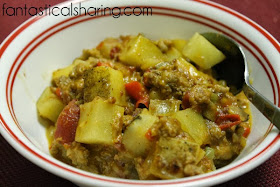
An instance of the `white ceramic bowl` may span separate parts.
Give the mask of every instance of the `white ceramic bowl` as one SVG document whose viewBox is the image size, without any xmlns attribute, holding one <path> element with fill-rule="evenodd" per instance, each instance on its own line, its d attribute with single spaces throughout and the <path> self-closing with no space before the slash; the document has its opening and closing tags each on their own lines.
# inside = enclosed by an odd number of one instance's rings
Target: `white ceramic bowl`
<svg viewBox="0 0 280 187">
<path fill-rule="evenodd" d="M 82 1 L 82 7 L 92 6 L 97 7 L 121 7 L 122 11 L 126 7 L 152 7 L 152 16 L 123 16 L 116 18 L 109 16 L 100 16 L 96 17 L 82 16 L 71 17 L 67 16 L 42 16 L 34 17 L 23 24 L 11 34 L 2 44 L 0 48 L 0 130 L 5 139 L 20 153 L 34 163 L 48 171 L 83 186 L 124 186 L 128 185 L 135 186 L 167 185 L 186 186 L 208 186 L 223 182 L 239 176 L 261 164 L 277 151 L 280 145 L 279 137 L 279 131 L 272 126 L 256 109 L 252 106 L 253 120 L 252 131 L 248 139 L 247 146 L 236 160 L 227 166 L 210 173 L 192 177 L 173 180 L 149 181 L 142 181 L 118 179 L 93 174 L 74 168 L 59 161 L 50 156 L 48 146 L 45 129 L 38 121 L 35 103 L 45 87 L 50 84 L 51 72 L 56 69 L 70 64 L 74 58 L 80 55 L 83 49 L 95 47 L 100 41 L 107 37 L 117 37 L 121 35 L 142 33 L 151 39 L 166 38 L 189 38 L 196 32 L 204 32 L 208 31 L 221 32 L 235 39 L 243 48 L 251 68 L 251 75 L 254 87 L 272 101 L 279 106 L 280 52 L 280 44 L 265 30 L 249 19 L 230 9 L 208 1 L 196 0 L 192 1 L 182 0 L 175 1 L 171 0 L 130 0 L 114 1 L 97 0 L 93 1 Z M 69 1 L 57 6 L 61 8 L 72 4 Z M 79 1 L 74 1 L 72 6 L 79 6 Z"/>
</svg>

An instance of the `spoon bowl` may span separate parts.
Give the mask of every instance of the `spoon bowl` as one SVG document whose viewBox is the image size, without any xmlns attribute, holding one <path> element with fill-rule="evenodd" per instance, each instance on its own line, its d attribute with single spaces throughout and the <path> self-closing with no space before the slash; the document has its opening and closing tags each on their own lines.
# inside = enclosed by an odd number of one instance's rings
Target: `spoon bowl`
<svg viewBox="0 0 280 187">
<path fill-rule="evenodd" d="M 232 39 L 224 35 L 219 33 L 214 33 L 208 32 L 202 34 L 205 38 L 225 54 L 226 58 L 224 61 L 216 65 L 212 69 L 214 70 L 216 78 L 219 79 L 225 80 L 230 88 L 232 93 L 235 94 L 239 93 L 242 90 L 247 97 L 262 114 L 280 130 L 280 109 L 271 102 L 260 93 L 250 84 L 249 77 L 248 65 L 243 51 L 240 45 Z"/>
</svg>

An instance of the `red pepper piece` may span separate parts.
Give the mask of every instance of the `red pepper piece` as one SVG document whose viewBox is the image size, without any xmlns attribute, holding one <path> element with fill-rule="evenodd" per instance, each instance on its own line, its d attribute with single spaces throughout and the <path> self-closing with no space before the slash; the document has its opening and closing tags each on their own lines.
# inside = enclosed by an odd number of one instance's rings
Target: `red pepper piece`
<svg viewBox="0 0 280 187">
<path fill-rule="evenodd" d="M 70 143 L 74 141 L 75 139 L 76 130 L 77 128 L 80 115 L 80 109 L 78 105 L 76 104 L 76 100 L 72 100 L 62 111 L 59 116 L 56 125 L 56 130 L 54 135 L 55 139 L 57 139 L 63 143 Z"/>
<path fill-rule="evenodd" d="M 58 86 L 55 91 L 55 93 L 61 100 L 62 98 L 62 92 L 60 88 Z"/>
<path fill-rule="evenodd" d="M 146 89 L 140 82 L 136 81 L 132 81 L 132 82 L 125 84 L 125 88 L 128 95 L 134 99 L 136 100 L 136 107 L 139 107 L 140 105 L 141 104 L 146 105 L 144 106 L 148 108 L 149 104 L 149 97 Z"/>
<path fill-rule="evenodd" d="M 244 127 L 244 130 L 243 137 L 247 138 L 250 133 L 251 129 L 250 127 Z"/>
<path fill-rule="evenodd" d="M 237 114 L 222 114 L 217 117 L 216 122 L 219 126 L 221 129 L 222 130 L 226 130 L 232 127 L 232 126 L 240 124 L 241 122 L 240 116 Z"/>
<path fill-rule="evenodd" d="M 156 139 L 154 138 L 156 137 L 152 136 L 151 129 L 150 129 L 145 133 L 145 137 L 150 141 L 154 141 Z"/>
<path fill-rule="evenodd" d="M 140 105 L 144 105 L 147 109 L 149 105 L 149 99 L 148 98 L 144 98 L 139 100 L 136 102 L 136 107 L 139 108 L 137 107 L 142 108 L 144 108 Z"/>
</svg>

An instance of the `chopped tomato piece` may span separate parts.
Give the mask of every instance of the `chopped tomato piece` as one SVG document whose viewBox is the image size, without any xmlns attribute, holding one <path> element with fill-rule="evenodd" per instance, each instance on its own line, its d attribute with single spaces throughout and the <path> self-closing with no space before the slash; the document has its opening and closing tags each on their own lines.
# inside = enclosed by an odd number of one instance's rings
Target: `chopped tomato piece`
<svg viewBox="0 0 280 187">
<path fill-rule="evenodd" d="M 152 136 L 151 129 L 150 129 L 146 132 L 145 137 L 150 141 L 152 141 L 156 139 L 154 138 L 156 137 Z"/>
<path fill-rule="evenodd" d="M 60 88 L 58 88 L 60 87 L 56 88 L 55 93 L 61 100 L 62 97 L 62 92 Z"/>
<path fill-rule="evenodd" d="M 135 81 L 125 84 L 125 89 L 129 96 L 136 100 L 136 107 L 140 107 L 142 103 L 147 109 L 149 105 L 149 96 L 146 89 L 141 83 L 137 81 Z"/>
<path fill-rule="evenodd" d="M 251 129 L 250 127 L 244 127 L 244 130 L 243 137 L 247 138 L 250 133 Z"/>
<path fill-rule="evenodd" d="M 64 107 L 64 108 L 60 114 L 56 123 L 56 130 L 54 135 L 55 139 L 59 140 L 62 143 L 70 143 L 74 141 L 77 127 L 80 115 L 80 109 L 78 105 L 76 104 L 76 100 L 72 100 L 68 105 Z"/>
<path fill-rule="evenodd" d="M 216 122 L 219 126 L 221 129 L 222 130 L 226 130 L 232 127 L 233 126 L 240 124 L 241 122 L 240 116 L 237 114 L 222 114 L 217 117 Z"/>
<path fill-rule="evenodd" d="M 132 81 L 132 82 L 125 84 L 125 87 L 128 94 L 130 96 L 134 99 L 137 100 L 139 100 L 143 98 L 143 94 L 145 91 L 143 86 L 140 82 L 136 81 Z"/>
</svg>

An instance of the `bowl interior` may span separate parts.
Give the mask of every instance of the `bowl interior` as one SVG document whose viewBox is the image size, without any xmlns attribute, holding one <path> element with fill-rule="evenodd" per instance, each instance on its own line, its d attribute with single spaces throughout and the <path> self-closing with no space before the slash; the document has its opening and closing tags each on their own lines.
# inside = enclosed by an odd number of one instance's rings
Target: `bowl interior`
<svg viewBox="0 0 280 187">
<path fill-rule="evenodd" d="M 223 14 L 211 7 L 202 7 L 205 11 L 204 16 L 198 9 L 200 5 L 194 2 L 187 2 L 181 7 L 175 4 L 162 3 L 167 8 L 160 8 L 154 5 L 148 5 L 153 7 L 152 16 L 122 16 L 116 19 L 111 16 L 89 17 L 82 16 L 78 17 L 50 17 L 40 18 L 21 33 L 13 42 L 7 50 L 7 54 L 3 56 L 2 60 L 8 62 L 5 68 L 7 79 L 7 88 L 8 102 L 19 126 L 11 125 L 11 129 L 16 132 L 17 136 L 25 140 L 28 144 L 32 144 L 45 154 L 49 154 L 45 128 L 40 122 L 37 115 L 36 106 L 36 102 L 39 97 L 46 86 L 50 85 L 51 76 L 53 71 L 71 64 L 73 60 L 81 54 L 83 49 L 95 47 L 101 41 L 107 37 L 117 37 L 121 35 L 134 35 L 142 33 L 149 38 L 153 39 L 168 38 L 172 39 L 179 38 L 189 39 L 196 32 L 222 32 L 237 40 L 243 48 L 249 64 L 253 86 L 269 99 L 278 104 L 279 92 L 277 85 L 277 81 L 279 74 L 276 69 L 280 69 L 278 65 L 272 62 L 272 57 L 263 57 L 264 49 L 259 48 L 260 43 L 264 41 L 269 44 L 263 36 L 252 28 L 252 33 L 245 32 L 247 26 L 243 23 L 239 25 L 233 25 L 238 19 L 228 14 L 226 18 L 218 18 Z M 269 122 L 252 106 L 253 124 L 252 131 L 248 139 L 246 147 L 241 154 L 234 162 L 244 159 L 254 151 L 262 148 L 263 141 L 271 127 Z M 84 6 L 91 6 L 86 1 Z M 265 144 L 269 144 L 268 140 Z M 22 133 L 18 130 L 21 129 Z"/>
</svg>

